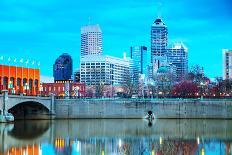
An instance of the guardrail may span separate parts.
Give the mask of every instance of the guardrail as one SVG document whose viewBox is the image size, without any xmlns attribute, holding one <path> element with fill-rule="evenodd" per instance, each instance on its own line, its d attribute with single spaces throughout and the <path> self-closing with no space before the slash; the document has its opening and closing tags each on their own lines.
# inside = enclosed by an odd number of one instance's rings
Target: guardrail
<svg viewBox="0 0 232 155">
<path fill-rule="evenodd" d="M 158 100 L 162 100 L 160 101 L 165 100 L 169 101 L 176 100 L 187 100 L 191 101 L 196 100 L 208 101 L 211 100 L 215 101 L 220 100 L 220 101 L 224 100 L 228 101 L 232 101 L 232 97 L 222 97 L 218 98 L 214 97 L 205 97 L 201 98 L 201 97 L 183 98 L 174 97 L 162 98 L 123 98 L 117 97 L 105 98 L 83 97 L 65 96 L 67 97 L 55 96 L 55 99 L 60 100 L 58 99 L 63 100 L 68 100 L 66 99 L 73 100 L 121 100 L 138 101 L 145 101 Z"/>
</svg>

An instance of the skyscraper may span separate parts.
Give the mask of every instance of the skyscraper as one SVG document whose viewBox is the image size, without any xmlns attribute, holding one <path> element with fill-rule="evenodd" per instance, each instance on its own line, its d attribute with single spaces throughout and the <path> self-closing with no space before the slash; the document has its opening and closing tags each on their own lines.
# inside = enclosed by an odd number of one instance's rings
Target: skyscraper
<svg viewBox="0 0 232 155">
<path fill-rule="evenodd" d="M 134 46 L 130 48 L 131 59 L 133 59 L 134 63 L 134 64 L 136 67 L 138 71 L 138 73 L 143 74 L 147 74 L 147 66 L 149 63 L 147 61 L 147 55 L 148 55 L 147 51 L 147 47 L 143 46 Z"/>
<path fill-rule="evenodd" d="M 54 65 L 53 66 L 53 74 L 55 82 L 64 81 L 68 81 L 72 80 L 73 66 L 73 64 L 72 59 L 70 55 L 66 53 L 63 54 L 57 58 Z"/>
<path fill-rule="evenodd" d="M 232 77 L 232 50 L 224 49 L 223 50 L 223 79 L 231 79 Z"/>
<path fill-rule="evenodd" d="M 81 27 L 81 57 L 84 57 L 85 55 L 102 54 L 102 32 L 99 25 L 87 25 L 89 26 L 85 26 Z"/>
<path fill-rule="evenodd" d="M 188 72 L 188 50 L 183 44 L 179 44 L 175 43 L 171 48 L 167 49 L 167 54 L 168 62 L 176 66 L 176 77 L 177 81 L 185 80 L 184 79 L 185 77 Z"/>
<path fill-rule="evenodd" d="M 163 21 L 159 18 L 157 18 L 153 24 L 151 28 L 151 61 L 152 61 L 154 56 L 164 56 L 166 54 L 166 50 L 168 42 L 168 31 L 167 27 Z"/>
</svg>

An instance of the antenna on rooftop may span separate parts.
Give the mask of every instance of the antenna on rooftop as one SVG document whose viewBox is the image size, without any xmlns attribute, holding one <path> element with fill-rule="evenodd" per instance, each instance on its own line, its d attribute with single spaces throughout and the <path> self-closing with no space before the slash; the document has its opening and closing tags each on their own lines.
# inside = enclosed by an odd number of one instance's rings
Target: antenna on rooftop
<svg viewBox="0 0 232 155">
<path fill-rule="evenodd" d="M 91 23 L 91 17 L 89 15 L 88 20 L 88 25 L 92 24 Z"/>
<path fill-rule="evenodd" d="M 157 5 L 158 6 L 157 9 L 157 14 L 158 18 L 162 18 L 162 8 L 163 4 L 161 0 L 160 0 Z"/>
</svg>

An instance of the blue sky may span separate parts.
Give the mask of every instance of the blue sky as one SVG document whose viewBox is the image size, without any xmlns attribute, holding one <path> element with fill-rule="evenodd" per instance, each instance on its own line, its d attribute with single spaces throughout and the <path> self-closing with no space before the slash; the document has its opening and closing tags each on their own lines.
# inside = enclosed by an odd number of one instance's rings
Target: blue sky
<svg viewBox="0 0 232 155">
<path fill-rule="evenodd" d="M 74 63 L 74 68 L 78 68 L 79 64 L 80 46 L 80 27 L 89 23 L 89 18 L 91 24 L 100 24 L 103 32 L 103 43 L 104 53 L 121 57 L 123 52 L 129 53 L 129 47 L 135 45 L 144 45 L 150 47 L 150 29 L 151 25 L 157 16 L 161 15 L 169 30 L 169 43 L 181 41 L 189 48 L 189 65 L 198 64 L 202 65 L 205 69 L 205 73 L 210 77 L 221 76 L 222 72 L 222 49 L 227 48 L 232 49 L 232 43 L 231 39 L 232 35 L 232 4 L 231 0 L 157 0 L 66 0 L 40 0 L 36 1 L 28 0 L 0 0 L 0 55 L 8 56 L 41 61 L 41 75 L 52 76 L 52 66 L 56 58 L 62 53 L 67 52 L 73 57 Z"/>
</svg>

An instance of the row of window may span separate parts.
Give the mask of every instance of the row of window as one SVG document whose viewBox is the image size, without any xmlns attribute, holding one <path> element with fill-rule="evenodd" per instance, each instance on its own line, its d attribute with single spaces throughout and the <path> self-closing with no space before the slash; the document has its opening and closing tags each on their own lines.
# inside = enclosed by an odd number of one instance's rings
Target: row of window
<svg viewBox="0 0 232 155">
<path fill-rule="evenodd" d="M 49 86 L 51 87 L 42 87 L 42 90 L 40 91 L 46 91 L 44 92 L 48 91 L 50 92 L 51 91 L 65 91 L 65 87 L 53 87 Z M 82 86 L 78 86 L 78 90 L 80 91 L 84 91 L 84 87 Z M 75 88 L 75 86 L 72 86 L 72 90 L 76 89 Z M 76 88 L 77 88 L 77 87 L 76 86 Z"/>
</svg>

